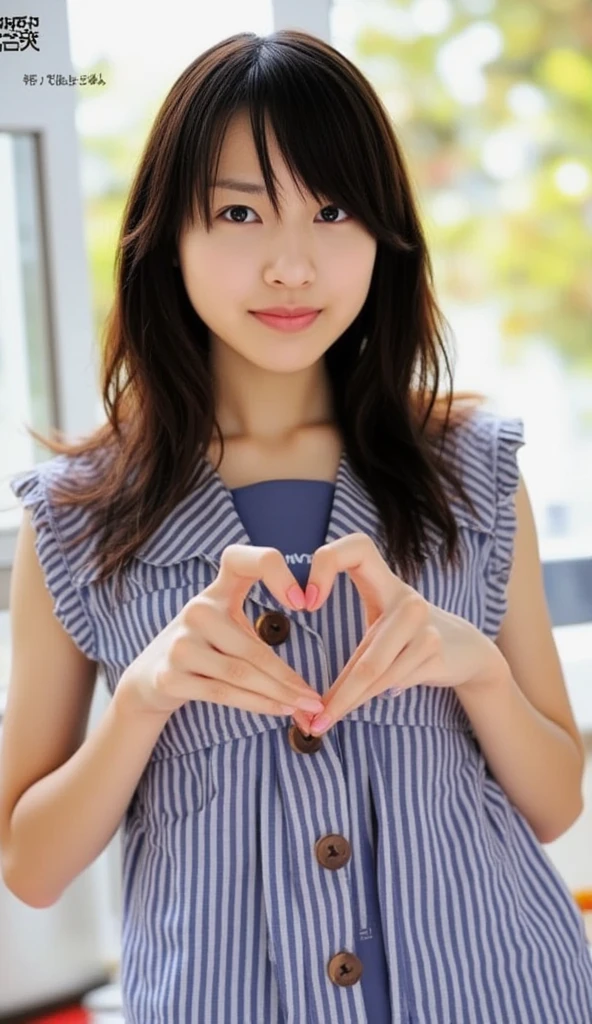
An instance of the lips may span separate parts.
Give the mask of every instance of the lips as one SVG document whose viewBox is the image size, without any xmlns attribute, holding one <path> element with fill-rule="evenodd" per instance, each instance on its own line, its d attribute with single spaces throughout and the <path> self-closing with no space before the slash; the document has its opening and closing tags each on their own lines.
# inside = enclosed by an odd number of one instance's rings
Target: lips
<svg viewBox="0 0 592 1024">
<path fill-rule="evenodd" d="M 314 322 L 319 315 L 321 311 L 317 310 L 313 310 L 304 315 L 279 315 L 271 314 L 266 311 L 253 311 L 252 315 L 256 317 L 260 322 L 274 329 L 285 332 L 298 331 L 307 327 Z"/>
<path fill-rule="evenodd" d="M 253 311 L 255 313 L 271 316 L 294 317 L 304 316 L 319 312 L 318 308 L 312 307 L 271 307 L 259 310 Z"/>
</svg>

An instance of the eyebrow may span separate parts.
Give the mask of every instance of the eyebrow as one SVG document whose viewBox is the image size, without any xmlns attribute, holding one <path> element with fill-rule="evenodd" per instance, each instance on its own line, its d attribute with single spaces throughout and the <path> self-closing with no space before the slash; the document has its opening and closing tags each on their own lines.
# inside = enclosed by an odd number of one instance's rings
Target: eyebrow
<svg viewBox="0 0 592 1024">
<path fill-rule="evenodd" d="M 243 192 L 250 194 L 266 194 L 267 190 L 264 184 L 243 181 L 239 179 L 229 178 L 223 178 L 218 180 L 209 187 L 214 188 L 225 189 Z"/>
</svg>

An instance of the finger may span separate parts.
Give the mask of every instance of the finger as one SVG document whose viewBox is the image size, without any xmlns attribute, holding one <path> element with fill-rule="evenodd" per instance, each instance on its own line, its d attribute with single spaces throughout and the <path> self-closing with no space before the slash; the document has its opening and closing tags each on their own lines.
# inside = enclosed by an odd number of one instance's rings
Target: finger
<svg viewBox="0 0 592 1024">
<path fill-rule="evenodd" d="M 232 614 L 240 617 L 243 613 L 244 602 L 253 584 L 262 581 L 278 601 L 293 610 L 294 606 L 287 592 L 295 586 L 302 596 L 302 605 L 304 609 L 304 596 L 296 579 L 289 569 L 281 552 L 276 548 L 250 545 L 233 544 L 227 546 L 222 553 L 219 572 L 215 580 L 206 589 L 208 594 L 226 601 Z"/>
<path fill-rule="evenodd" d="M 349 678 L 353 670 L 370 646 L 376 636 L 383 619 L 378 619 L 368 630 L 365 634 L 362 640 L 330 688 L 325 695 L 325 706 L 327 707 L 330 702 L 333 706 L 334 699 L 347 684 Z"/>
<path fill-rule="evenodd" d="M 399 594 L 403 595 L 412 589 L 391 572 L 371 538 L 364 533 L 354 533 L 338 539 L 318 549 L 314 554 L 308 579 L 308 584 L 318 587 L 318 594 L 314 602 L 307 604 L 307 610 L 313 610 L 321 606 L 328 597 L 333 587 L 338 572 L 347 572 L 355 585 L 364 604 L 367 617 L 367 626 L 371 626 L 385 608 L 393 602 Z"/>
<path fill-rule="evenodd" d="M 167 672 L 166 686 L 167 694 L 185 702 L 192 700 L 202 700 L 259 714 L 266 714 L 285 717 L 295 711 L 293 703 L 286 705 L 280 700 L 262 693 L 235 686 L 223 680 L 199 674 L 181 672 L 170 668 Z M 165 685 L 165 681 L 161 681 L 161 685 Z"/>
<path fill-rule="evenodd" d="M 391 669 L 378 678 L 370 694 L 366 694 L 363 699 L 358 701 L 348 708 L 338 717 L 333 715 L 327 703 L 324 714 L 330 714 L 331 722 L 319 726 L 320 714 L 312 717 L 310 728 L 310 732 L 316 734 L 330 727 L 332 721 L 336 721 L 363 704 L 374 696 L 384 694 L 390 697 L 397 697 L 407 689 L 424 682 L 429 678 L 430 669 L 434 664 L 434 656 L 431 652 L 426 656 L 425 649 L 418 638 L 414 638 L 405 648 Z"/>
<path fill-rule="evenodd" d="M 403 689 L 406 684 L 410 683 L 417 670 L 423 666 L 432 656 L 432 651 L 427 652 L 421 636 L 416 635 L 404 648 L 387 671 L 375 681 L 371 697 L 392 690 Z"/>
<path fill-rule="evenodd" d="M 207 599 L 187 603 L 183 612 L 183 620 L 187 631 L 177 642 L 174 654 L 170 653 L 174 667 L 189 672 L 202 673 L 203 661 L 208 649 L 200 640 L 205 641 L 213 651 L 224 657 L 245 664 L 245 680 L 249 667 L 252 678 L 257 671 L 265 674 L 270 686 L 285 686 L 290 692 L 290 699 L 285 703 L 293 703 L 303 698 L 319 700 L 319 695 L 292 667 L 277 656 L 271 647 L 260 639 L 245 617 L 245 628 L 234 623 L 226 614 L 224 609 L 208 604 Z M 231 670 L 226 662 L 226 674 L 231 671 L 237 672 L 237 667 Z M 212 674 L 218 676 L 220 669 L 219 664 Z M 236 683 L 236 678 L 230 678 L 231 682 Z"/>
<path fill-rule="evenodd" d="M 234 687 L 241 688 L 252 694 L 261 695 L 281 705 L 315 713 L 324 707 L 321 698 L 296 676 L 296 685 L 292 681 L 289 668 L 268 649 L 266 653 L 271 654 L 267 666 L 274 671 L 267 672 L 259 660 L 256 665 L 244 659 L 213 648 L 187 644 L 182 647 L 178 644 L 175 654 L 170 656 L 172 667 L 189 675 L 225 682 Z M 276 666 L 276 662 L 279 667 L 279 680 Z"/>
<path fill-rule="evenodd" d="M 300 730 L 305 735 L 310 735 L 311 733 L 310 727 L 312 718 L 314 717 L 314 714 L 309 714 L 303 711 L 296 710 L 292 715 L 293 720 Z"/>
<path fill-rule="evenodd" d="M 263 642 L 246 616 L 243 608 L 244 602 L 253 584 L 262 581 L 279 602 L 293 610 L 294 606 L 287 592 L 295 587 L 301 598 L 304 609 L 304 596 L 298 582 L 289 569 L 281 552 L 275 548 L 251 545 L 233 544 L 226 547 L 222 553 L 218 575 L 211 584 L 199 594 L 200 603 L 212 599 L 223 603 L 228 616 L 238 624 L 246 634 L 254 638 L 255 644 L 248 650 L 242 649 L 242 656 L 255 665 L 263 659 L 267 659 L 267 670 L 276 678 L 284 665 L 293 684 L 300 693 L 317 696 L 316 691 L 311 687 Z M 233 653 L 241 653 L 233 649 Z"/>
<path fill-rule="evenodd" d="M 434 665 L 434 660 L 433 656 L 429 656 L 417 664 L 403 677 L 399 681 L 395 689 L 401 692 L 414 686 L 419 685 L 429 684 L 430 670 Z M 400 694 L 394 693 L 395 696 Z"/>
<path fill-rule="evenodd" d="M 406 648 L 411 646 L 418 633 L 418 625 L 424 615 L 423 609 L 414 601 L 410 600 L 400 604 L 399 609 L 381 617 L 370 630 L 325 697 L 325 708 L 322 720 L 337 721 L 350 711 L 360 706 L 373 696 L 385 689 L 389 684 L 385 677 L 394 675 L 398 659 Z M 421 643 L 421 638 L 413 645 L 413 652 L 407 654 L 406 663 L 413 657 L 418 658 L 417 643 Z M 315 725 L 315 720 L 310 724 Z"/>
</svg>

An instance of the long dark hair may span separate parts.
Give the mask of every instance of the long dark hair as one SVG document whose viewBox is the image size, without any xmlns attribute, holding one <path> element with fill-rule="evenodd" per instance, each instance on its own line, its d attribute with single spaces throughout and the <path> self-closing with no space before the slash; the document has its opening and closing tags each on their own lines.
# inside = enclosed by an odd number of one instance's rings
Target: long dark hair
<svg viewBox="0 0 592 1024">
<path fill-rule="evenodd" d="M 116 256 L 115 297 L 106 321 L 101 366 L 101 390 L 108 421 L 82 440 L 68 443 L 58 430 L 48 439 L 27 426 L 30 433 L 54 454 L 96 456 L 97 473 L 62 478 L 51 494 L 58 505 L 88 506 L 91 524 L 80 540 L 98 531 L 98 580 L 121 573 L 139 547 L 198 482 L 215 428 L 221 446 L 219 466 L 225 452 L 214 403 L 207 328 L 189 301 L 179 268 L 174 265 L 181 228 L 197 211 L 209 230 L 212 224 L 209 189 L 228 122 L 237 111 L 248 110 L 262 173 L 275 211 L 280 212 L 265 139 L 265 120 L 268 116 L 281 151 L 296 180 L 303 182 L 315 199 L 328 196 L 360 220 L 378 243 L 369 292 L 361 312 L 324 355 L 334 398 L 334 412 L 350 462 L 377 506 L 389 554 L 403 577 L 414 579 L 425 556 L 425 524 L 428 520 L 444 538 L 449 561 L 458 558 L 458 528 L 443 481 L 475 511 L 443 443 L 486 396 L 466 392 L 453 396 L 453 375 L 445 337 L 446 321 L 435 300 L 431 263 L 403 156 L 388 116 L 373 88 L 356 66 L 324 41 L 302 31 L 280 30 L 264 37 L 239 32 L 208 49 L 181 73 L 157 113 L 126 202 Z M 448 375 L 449 388 L 440 395 L 441 360 Z"/>
</svg>

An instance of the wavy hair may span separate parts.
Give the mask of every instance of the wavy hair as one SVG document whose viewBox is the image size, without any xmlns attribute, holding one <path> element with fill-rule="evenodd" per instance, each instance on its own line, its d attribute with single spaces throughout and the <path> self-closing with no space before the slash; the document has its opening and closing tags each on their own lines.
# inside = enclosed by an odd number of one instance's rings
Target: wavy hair
<svg viewBox="0 0 592 1024">
<path fill-rule="evenodd" d="M 248 111 L 262 174 L 275 212 L 280 210 L 264 132 L 267 117 L 291 174 L 316 198 L 329 197 L 360 220 L 378 243 L 368 296 L 358 315 L 324 355 L 334 401 L 334 413 L 350 462 L 377 506 L 389 557 L 403 577 L 416 579 L 425 554 L 426 524 L 429 520 L 445 540 L 447 559 L 458 558 L 458 528 L 444 482 L 475 512 L 444 441 L 486 396 L 471 392 L 453 393 L 453 374 L 445 336 L 447 323 L 435 299 L 431 262 L 403 154 L 388 115 L 370 83 L 354 64 L 323 40 L 302 31 L 284 29 L 265 36 L 239 32 L 206 50 L 182 72 L 165 98 L 153 122 L 126 201 L 116 252 L 114 301 L 104 324 L 99 383 L 107 421 L 87 436 L 73 443 L 54 428 L 51 439 L 26 426 L 30 434 L 56 455 L 96 457 L 96 472 L 53 482 L 53 501 L 88 508 L 90 527 L 78 540 L 97 534 L 98 580 L 123 572 L 136 551 L 201 478 L 214 429 L 219 436 L 221 465 L 225 446 L 216 416 L 207 327 L 191 306 L 176 259 L 181 227 L 197 213 L 210 231 L 212 223 L 209 183 L 214 180 L 225 129 L 234 113 Z M 440 377 L 446 371 L 449 387 L 440 395 Z"/>
</svg>

